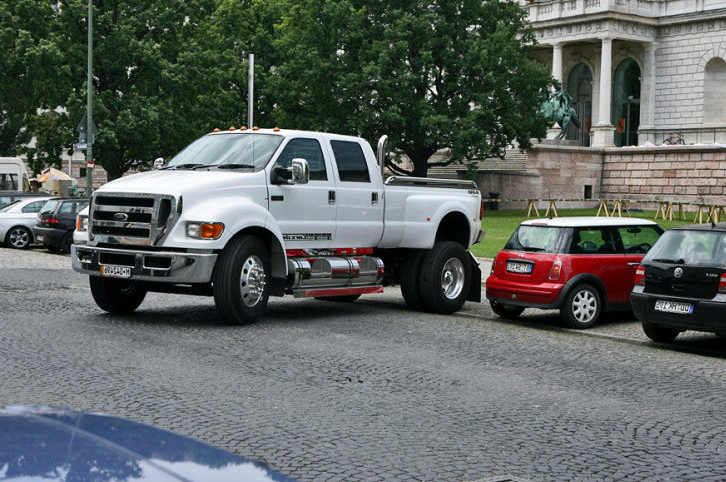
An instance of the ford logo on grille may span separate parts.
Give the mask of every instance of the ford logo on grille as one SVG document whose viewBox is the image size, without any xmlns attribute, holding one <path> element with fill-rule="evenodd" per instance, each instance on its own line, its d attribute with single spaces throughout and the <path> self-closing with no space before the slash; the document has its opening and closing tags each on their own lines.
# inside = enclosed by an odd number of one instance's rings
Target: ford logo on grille
<svg viewBox="0 0 726 482">
<path fill-rule="evenodd" d="M 114 220 L 119 221 L 127 221 L 128 219 L 128 214 L 122 212 L 118 212 L 113 215 Z"/>
<path fill-rule="evenodd" d="M 677 278 L 681 278 L 681 277 L 683 274 L 683 269 L 679 267 L 677 267 L 674 271 L 674 276 Z"/>
</svg>

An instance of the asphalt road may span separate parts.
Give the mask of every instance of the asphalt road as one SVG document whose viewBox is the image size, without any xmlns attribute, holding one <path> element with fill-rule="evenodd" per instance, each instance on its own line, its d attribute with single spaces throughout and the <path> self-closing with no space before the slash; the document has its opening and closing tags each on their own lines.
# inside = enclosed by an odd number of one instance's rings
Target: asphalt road
<svg viewBox="0 0 726 482">
<path fill-rule="evenodd" d="M 577 480 L 726 480 L 726 343 L 709 334 L 691 334 L 671 347 L 648 342 L 635 321 L 619 314 L 586 333 L 563 328 L 555 315 L 532 311 L 516 322 L 505 322 L 493 316 L 486 304 L 470 304 L 456 316 L 438 316 L 407 311 L 396 289 L 346 304 L 310 300 L 272 299 L 265 320 L 252 326 L 231 326 L 220 323 L 211 299 L 152 293 L 134 316 L 114 317 L 102 313 L 92 301 L 86 279 L 70 270 L 67 256 L 0 249 L 0 404 L 45 404 L 94 409 L 170 429 L 264 462 L 300 480 L 422 480 L 426 481 Z"/>
</svg>

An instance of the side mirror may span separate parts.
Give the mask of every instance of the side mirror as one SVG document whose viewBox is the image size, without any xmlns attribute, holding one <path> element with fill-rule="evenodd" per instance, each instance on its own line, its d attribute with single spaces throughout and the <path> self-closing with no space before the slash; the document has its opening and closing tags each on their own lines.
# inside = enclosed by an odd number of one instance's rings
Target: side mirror
<svg viewBox="0 0 726 482">
<path fill-rule="evenodd" d="M 291 180 L 293 184 L 308 184 L 310 175 L 309 172 L 309 167 L 308 162 L 304 159 L 300 158 L 296 158 L 291 160 L 291 171 L 292 175 Z"/>
<path fill-rule="evenodd" d="M 160 157 L 154 160 L 153 167 L 155 169 L 160 169 L 164 164 L 164 158 Z"/>
</svg>

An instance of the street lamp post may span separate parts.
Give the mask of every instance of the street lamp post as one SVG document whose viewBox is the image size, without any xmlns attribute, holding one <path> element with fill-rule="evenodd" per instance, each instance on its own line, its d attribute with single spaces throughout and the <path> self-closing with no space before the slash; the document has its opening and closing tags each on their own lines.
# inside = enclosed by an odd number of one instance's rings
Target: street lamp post
<svg viewBox="0 0 726 482">
<path fill-rule="evenodd" d="M 95 135 L 92 128 L 93 124 L 92 104 L 93 100 L 93 68 L 92 64 L 93 58 L 93 19 L 92 0 L 88 0 L 88 26 L 87 57 L 87 126 L 88 144 L 86 154 L 87 165 L 86 170 L 87 183 L 86 190 L 86 196 L 90 197 L 92 192 L 92 175 L 93 169 L 89 166 L 93 166 L 93 160 L 92 147 Z"/>
</svg>

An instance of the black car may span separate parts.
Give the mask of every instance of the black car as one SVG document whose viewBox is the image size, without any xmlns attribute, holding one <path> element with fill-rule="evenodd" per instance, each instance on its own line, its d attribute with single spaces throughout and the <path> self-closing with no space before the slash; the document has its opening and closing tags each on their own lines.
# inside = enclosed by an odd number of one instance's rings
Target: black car
<svg viewBox="0 0 726 482">
<path fill-rule="evenodd" d="M 42 242 L 45 247 L 52 251 L 60 251 L 68 253 L 73 242 L 73 232 L 75 228 L 77 214 L 89 205 L 90 200 L 85 198 L 65 198 L 63 199 L 51 200 L 46 203 L 38 214 L 38 221 L 35 227 L 33 228 L 34 236 L 37 242 Z"/>
<path fill-rule="evenodd" d="M 712 332 L 726 338 L 726 223 L 676 227 L 666 231 L 645 257 L 636 272 L 635 285 L 631 297 L 633 312 L 642 323 L 645 334 L 654 341 L 668 342 L 674 340 L 681 331 L 690 330 Z"/>
</svg>

